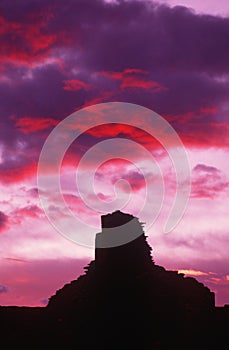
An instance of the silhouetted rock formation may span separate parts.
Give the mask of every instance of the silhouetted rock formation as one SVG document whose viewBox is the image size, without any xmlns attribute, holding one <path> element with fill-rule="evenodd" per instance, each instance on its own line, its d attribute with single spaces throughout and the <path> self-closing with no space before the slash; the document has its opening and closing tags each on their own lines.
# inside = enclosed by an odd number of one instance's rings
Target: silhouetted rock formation
<svg viewBox="0 0 229 350">
<path fill-rule="evenodd" d="M 166 329 L 169 342 L 179 340 L 181 332 L 189 336 L 190 326 L 197 336 L 199 331 L 203 332 L 203 327 L 198 328 L 202 322 L 206 325 L 214 308 L 214 294 L 206 287 L 192 278 L 184 278 L 184 276 L 173 271 L 167 271 L 162 267 L 155 265 L 151 257 L 151 249 L 147 242 L 141 223 L 131 215 L 118 212 L 102 216 L 102 232 L 97 234 L 96 241 L 95 261 L 91 262 L 86 269 L 87 273 L 63 288 L 54 296 L 50 298 L 48 309 L 55 319 L 69 325 L 77 324 L 85 338 L 89 330 L 94 334 L 93 343 L 101 331 L 105 349 L 108 343 L 115 348 L 121 343 L 130 346 L 130 344 L 150 346 L 158 342 L 166 343 L 163 335 Z M 106 241 L 107 228 L 115 227 L 119 230 L 120 226 L 130 221 L 134 222 L 135 230 L 138 230 L 138 237 L 124 245 L 108 248 L 97 247 L 97 242 Z M 150 334 L 150 342 L 147 334 Z"/>
<path fill-rule="evenodd" d="M 174 271 L 167 271 L 162 267 L 155 265 L 151 256 L 151 248 L 147 242 L 141 223 L 131 215 L 118 211 L 102 216 L 102 231 L 96 235 L 95 259 L 85 269 L 85 273 L 76 280 L 66 285 L 50 298 L 48 306 L 44 310 L 34 309 L 34 327 L 28 332 L 20 330 L 20 335 L 24 333 L 24 338 L 29 339 L 36 338 L 38 347 L 43 349 L 43 343 L 55 346 L 75 346 L 79 349 L 99 348 L 104 349 L 130 349 L 137 347 L 141 349 L 166 349 L 181 346 L 186 349 L 194 349 L 216 343 L 217 348 L 226 335 L 226 328 L 229 312 L 224 308 L 215 308 L 214 299 L 214 293 L 193 278 L 186 278 Z M 111 234 L 119 234 L 123 226 L 128 223 L 134 229 L 134 239 L 123 245 L 106 248 L 108 241 L 106 236 L 109 228 L 114 228 Z M 9 321 L 13 309 L 0 308 L 0 320 L 6 318 L 5 328 L 12 326 L 13 320 Z M 27 311 L 19 310 L 14 310 L 16 316 L 24 314 L 24 328 L 28 326 L 32 314 Z M 13 345 L 17 338 L 17 331 L 13 338 Z M 126 237 L 131 237 L 130 231 Z"/>
</svg>

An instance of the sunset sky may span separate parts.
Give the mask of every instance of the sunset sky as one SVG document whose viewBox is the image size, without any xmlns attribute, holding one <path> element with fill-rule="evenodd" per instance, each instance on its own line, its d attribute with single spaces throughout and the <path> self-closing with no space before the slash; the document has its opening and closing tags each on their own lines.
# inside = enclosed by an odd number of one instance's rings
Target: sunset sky
<svg viewBox="0 0 229 350">
<path fill-rule="evenodd" d="M 147 234 L 155 263 L 196 278 L 216 293 L 216 305 L 229 304 L 229 198 L 228 149 L 229 145 L 228 128 L 229 104 L 229 2 L 225 0 L 190 0 L 130 1 L 74 0 L 63 1 L 29 0 L 2 0 L 0 4 L 0 305 L 13 305 L 44 306 L 51 295 L 65 284 L 83 273 L 83 269 L 94 256 L 94 247 L 80 246 L 57 232 L 46 217 L 39 200 L 37 180 L 37 169 L 40 152 L 47 137 L 58 124 L 74 112 L 95 104 L 107 102 L 127 102 L 151 109 L 168 121 L 180 137 L 186 150 L 191 173 L 191 194 L 186 210 L 179 224 L 168 234 L 163 234 L 163 227 L 175 194 L 175 177 L 173 167 L 166 152 L 153 138 L 132 126 L 131 116 L 126 115 L 126 126 L 120 125 L 94 128 L 81 135 L 66 153 L 61 170 L 62 195 L 72 212 L 87 224 L 94 233 L 100 231 L 100 217 L 114 199 L 117 188 L 120 201 L 128 203 L 122 210 L 137 215 L 147 190 L 146 181 L 153 188 L 152 203 L 156 203 L 160 170 L 163 176 L 165 190 L 163 204 L 160 213 Z M 120 157 L 100 164 L 95 175 L 95 194 L 89 190 L 86 176 L 96 166 L 93 157 L 80 170 L 84 195 L 82 199 L 76 187 L 76 169 L 82 156 L 95 145 L 113 137 L 120 139 Z M 140 147 L 133 151 L 131 142 L 144 146 L 156 161 L 152 164 Z M 129 140 L 127 153 L 123 152 L 121 139 Z M 61 219 L 64 214 L 52 206 L 53 213 Z M 151 220 L 152 214 L 148 209 L 144 218 L 146 222 Z M 76 232 L 82 237 L 89 232 Z M 141 173 L 140 169 L 145 169 L 145 174 Z M 116 182 L 122 178 L 126 182 Z"/>
</svg>

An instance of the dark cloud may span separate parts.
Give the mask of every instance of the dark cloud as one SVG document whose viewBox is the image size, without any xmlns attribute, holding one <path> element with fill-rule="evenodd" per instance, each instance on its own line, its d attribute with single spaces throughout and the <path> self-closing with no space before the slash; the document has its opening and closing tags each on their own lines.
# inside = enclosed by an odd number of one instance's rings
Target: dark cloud
<svg viewBox="0 0 229 350">
<path fill-rule="evenodd" d="M 40 303 L 41 301 L 41 305 L 42 303 L 45 307 L 48 303 L 49 301 L 49 298 L 43 298 L 45 299 L 41 299 Z"/>
<path fill-rule="evenodd" d="M 229 19 L 205 15 L 198 15 L 184 7 L 171 8 L 148 1 L 128 1 L 120 0 L 113 3 L 106 3 L 101 0 L 70 0 L 64 4 L 62 0 L 56 0 L 49 3 L 44 0 L 21 0 L 20 4 L 11 0 L 2 0 L 0 6 L 0 43 L 1 47 L 0 60 L 0 140 L 5 145 L 4 160 L 0 169 L 3 180 L 17 178 L 16 169 L 23 174 L 30 172 L 32 162 L 37 160 L 42 146 L 48 134 L 55 124 L 77 109 L 89 104 L 110 101 L 122 101 L 136 103 L 152 109 L 166 117 L 187 144 L 220 147 L 228 144 L 227 137 L 225 104 L 228 99 Z M 24 154 L 18 151 L 18 144 L 24 144 Z M 17 157 L 9 156 L 16 153 Z"/>
<path fill-rule="evenodd" d="M 4 285 L 0 285 L 0 294 L 5 293 L 9 292 L 8 291 L 8 287 Z"/>
</svg>

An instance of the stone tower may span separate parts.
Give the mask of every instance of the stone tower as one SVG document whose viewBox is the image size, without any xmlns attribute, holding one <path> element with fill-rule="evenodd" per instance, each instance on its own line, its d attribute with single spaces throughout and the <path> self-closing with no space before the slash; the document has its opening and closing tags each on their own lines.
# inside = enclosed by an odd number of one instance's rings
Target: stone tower
<svg viewBox="0 0 229 350">
<path fill-rule="evenodd" d="M 112 267 L 116 270 L 122 271 L 124 269 L 130 273 L 140 269 L 144 270 L 148 268 L 152 268 L 151 248 L 147 242 L 145 234 L 143 230 L 143 224 L 135 217 L 129 214 L 124 213 L 120 211 L 116 211 L 110 214 L 104 215 L 101 217 L 102 231 L 96 235 L 95 250 L 95 265 L 98 269 L 103 268 L 103 269 L 107 268 L 111 269 Z"/>
</svg>

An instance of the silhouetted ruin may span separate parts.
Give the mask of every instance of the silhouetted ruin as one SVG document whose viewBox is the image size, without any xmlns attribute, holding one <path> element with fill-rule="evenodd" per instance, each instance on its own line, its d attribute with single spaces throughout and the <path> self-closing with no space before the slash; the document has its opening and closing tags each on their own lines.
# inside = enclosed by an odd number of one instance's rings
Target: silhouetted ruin
<svg viewBox="0 0 229 350">
<path fill-rule="evenodd" d="M 145 349 L 167 349 L 176 346 L 186 349 L 206 348 L 215 344 L 218 348 L 226 341 L 229 317 L 229 311 L 227 305 L 223 308 L 215 307 L 214 294 L 205 286 L 193 278 L 187 277 L 175 271 L 167 271 L 162 267 L 155 264 L 151 256 L 151 248 L 147 242 L 142 225 L 133 215 L 117 212 L 102 216 L 102 231 L 96 235 L 95 260 L 85 267 L 85 274 L 65 286 L 49 299 L 48 307 L 42 308 L 0 307 L 0 314 L 2 342 L 5 338 L 8 345 L 32 348 L 35 342 L 37 349 L 42 349 L 49 345 L 53 347 L 64 346 L 68 348 L 74 346 L 78 349 L 130 349 L 134 348 Z M 134 231 L 134 239 L 125 244 L 107 248 L 107 236 L 109 227 L 114 229 L 112 234 L 120 234 L 122 227 L 130 222 Z"/>
</svg>

